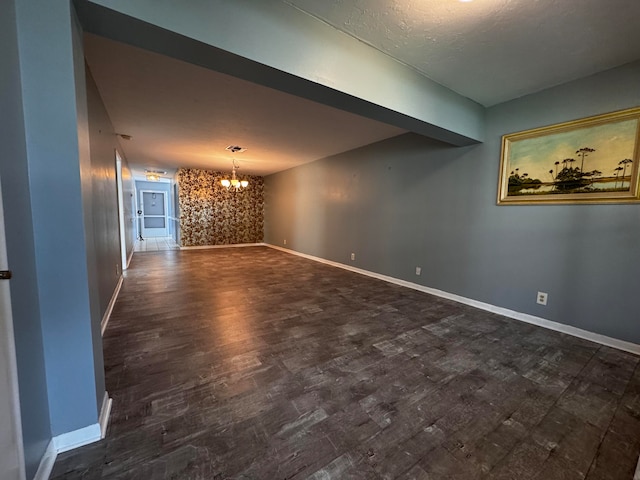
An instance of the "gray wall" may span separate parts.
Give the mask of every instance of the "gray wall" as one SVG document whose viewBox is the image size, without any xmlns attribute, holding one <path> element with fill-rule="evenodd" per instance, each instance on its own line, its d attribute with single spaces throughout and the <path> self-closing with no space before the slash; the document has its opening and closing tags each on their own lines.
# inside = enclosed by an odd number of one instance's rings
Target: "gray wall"
<svg viewBox="0 0 640 480">
<path fill-rule="evenodd" d="M 3 2 L 0 18 L 0 57 L 3 63 L 0 78 L 0 110 L 2 117 L 0 132 L 0 142 L 2 149 L 0 156 L 0 176 L 2 187 L 9 264 L 14 274 L 11 283 L 11 297 L 19 381 L 20 405 L 22 413 L 22 425 L 27 477 L 32 478 L 51 436 L 42 331 L 37 284 L 33 225 L 31 221 L 31 204 L 21 86 L 18 44 L 14 1 Z"/>
<path fill-rule="evenodd" d="M 34 232 L 34 256 L 36 265 L 42 334 L 44 347 L 51 432 L 54 436 L 96 423 L 104 385 L 102 364 L 95 361 L 101 356 L 100 320 L 95 281 L 96 268 L 95 253 L 92 249 L 93 226 L 87 223 L 91 216 L 91 183 L 83 57 L 80 43 L 81 35 L 68 2 L 51 2 L 44 0 L 26 0 L 16 3 L 23 107 L 30 189 L 31 215 Z"/>
<path fill-rule="evenodd" d="M 116 165 L 115 154 L 116 148 L 120 153 L 123 169 L 123 187 L 125 214 L 125 242 L 128 253 L 133 246 L 133 225 L 131 219 L 132 182 L 127 161 L 123 154 L 112 124 L 90 72 L 87 69 L 87 93 L 89 121 L 92 185 L 92 217 L 93 221 L 95 257 L 97 261 L 97 290 L 99 294 L 100 316 L 104 315 L 121 275 L 121 264 L 116 176 Z"/>
<path fill-rule="evenodd" d="M 102 130 L 113 130 L 92 80 L 86 85 L 81 29 L 69 2 L 51 2 L 44 0 L 24 0 L 20 2 L 8 1 L 0 19 L 0 49 L 4 64 L 0 94 L 0 109 L 3 113 L 3 127 L 0 131 L 3 148 L 0 164 L 9 264 L 14 272 L 11 287 L 27 477 L 32 478 L 51 437 L 96 424 L 104 392 L 104 378 L 100 321 L 117 282 L 115 265 L 119 257 L 114 149 L 117 145 L 116 136 L 101 135 Z M 125 193 L 133 194 L 133 180 L 124 159 Z M 130 226 L 126 233 L 128 248 L 133 247 L 133 231 Z"/>
<path fill-rule="evenodd" d="M 409 134 L 266 177 L 265 234 L 266 242 L 282 246 L 285 238 L 288 248 L 421 284 L 488 303 L 640 344 L 635 298 L 640 290 L 640 227 L 640 204 L 608 205 L 495 206 L 502 134 L 640 105 L 640 62 L 496 106 L 487 111 L 486 144 L 457 149 Z M 550 293 L 548 307 L 539 306 L 534 301 L 538 290 Z M 422 277 L 415 276 L 415 266 L 422 266 Z M 349 261 L 350 252 L 356 252 L 356 262 Z"/>
</svg>

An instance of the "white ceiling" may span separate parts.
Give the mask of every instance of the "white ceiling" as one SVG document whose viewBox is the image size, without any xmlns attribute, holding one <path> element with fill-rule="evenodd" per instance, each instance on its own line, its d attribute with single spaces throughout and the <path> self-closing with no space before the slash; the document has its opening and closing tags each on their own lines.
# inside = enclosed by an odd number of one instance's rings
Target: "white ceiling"
<svg viewBox="0 0 640 480">
<path fill-rule="evenodd" d="M 180 166 L 229 171 L 234 157 L 241 168 L 240 173 L 266 175 L 407 132 L 405 130 L 191 64 L 94 35 L 85 34 L 85 56 L 116 132 L 132 136 L 131 140 L 121 140 L 121 145 L 130 164 L 139 169 L 161 169 L 171 171 Z M 231 144 L 247 148 L 245 152 L 232 154 L 224 149 Z"/>
<path fill-rule="evenodd" d="M 290 4 L 416 69 L 433 80 L 485 106 L 489 106 L 624 64 L 640 58 L 640 0 L 477 0 L 464 2 L 453 0 L 284 0 Z"/>
<path fill-rule="evenodd" d="M 435 81 L 485 106 L 489 106 L 626 63 L 640 58 L 640 0 L 477 0 L 464 2 L 453 0 L 282 0 L 287 4 L 311 15 L 395 58 Z M 232 156 L 223 149 L 232 143 L 248 149 L 235 155 L 243 173 L 265 175 L 404 133 L 401 129 L 178 60 L 88 34 L 85 38 L 85 55 L 116 131 L 134 137 L 121 143 L 129 162 L 139 168 L 173 169 L 181 166 L 222 170 L 230 170 Z"/>
</svg>

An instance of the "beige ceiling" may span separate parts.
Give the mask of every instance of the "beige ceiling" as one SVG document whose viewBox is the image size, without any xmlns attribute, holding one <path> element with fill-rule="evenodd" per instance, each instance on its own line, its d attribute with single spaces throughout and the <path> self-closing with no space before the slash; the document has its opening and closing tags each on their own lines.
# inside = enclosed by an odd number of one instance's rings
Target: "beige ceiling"
<svg viewBox="0 0 640 480">
<path fill-rule="evenodd" d="M 121 145 L 130 164 L 139 169 L 164 169 L 170 171 L 180 166 L 218 170 L 230 170 L 233 156 L 241 167 L 241 173 L 266 175 L 401 134 L 406 131 L 395 127 L 171 58 L 93 35 L 85 34 L 85 57 L 117 133 L 132 135 L 131 141 L 122 140 Z M 233 155 L 224 149 L 230 145 L 238 145 L 248 150 Z"/>
<path fill-rule="evenodd" d="M 640 58 L 640 0 L 477 0 L 464 2 L 454 0 L 284 0 L 294 6 L 414 68 L 433 80 L 485 106 L 489 106 L 624 64 Z"/>
</svg>

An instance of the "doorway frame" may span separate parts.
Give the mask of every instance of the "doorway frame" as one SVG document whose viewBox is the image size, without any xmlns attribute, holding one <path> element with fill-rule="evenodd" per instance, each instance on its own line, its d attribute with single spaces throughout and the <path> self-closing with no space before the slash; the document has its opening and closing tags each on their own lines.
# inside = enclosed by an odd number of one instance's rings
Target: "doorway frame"
<svg viewBox="0 0 640 480">
<path fill-rule="evenodd" d="M 118 213 L 119 233 L 121 257 L 121 269 L 122 271 L 126 270 L 128 266 L 126 244 L 126 236 L 124 212 L 124 198 L 122 172 L 122 159 L 116 148 L 115 152 L 116 170 L 116 185 L 117 191 Z"/>
<path fill-rule="evenodd" d="M 6 370 L 8 385 L 7 391 L 0 394 L 7 395 L 6 401 L 10 411 L 10 422 L 13 428 L 13 443 L 14 448 L 8 455 L 15 455 L 18 463 L 17 468 L 18 480 L 25 480 L 26 476 L 20 402 L 20 397 L 17 364 L 15 341 L 11 303 L 10 286 L 10 280 L 0 280 L 2 284 L 0 288 L 0 339 L 1 345 L 0 350 L 3 354 L 1 360 L 8 362 Z M 2 196 L 0 186 L 0 269 L 9 270 L 8 260 L 6 248 L 6 227 L 4 219 Z"/>
</svg>

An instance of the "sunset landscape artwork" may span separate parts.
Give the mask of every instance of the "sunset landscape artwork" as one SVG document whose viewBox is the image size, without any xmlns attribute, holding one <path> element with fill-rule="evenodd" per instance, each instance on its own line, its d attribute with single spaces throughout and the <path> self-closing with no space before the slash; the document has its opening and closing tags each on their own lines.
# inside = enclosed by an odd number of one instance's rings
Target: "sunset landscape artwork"
<svg viewBox="0 0 640 480">
<path fill-rule="evenodd" d="M 640 168 L 638 158 L 638 147 L 640 131 L 640 108 L 636 108 L 503 136 L 498 204 L 559 203 L 579 203 L 629 202 L 640 201 L 638 184 Z"/>
</svg>

